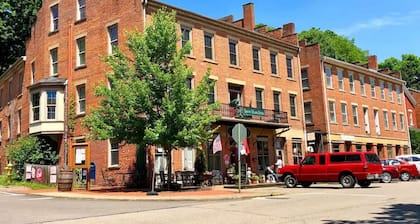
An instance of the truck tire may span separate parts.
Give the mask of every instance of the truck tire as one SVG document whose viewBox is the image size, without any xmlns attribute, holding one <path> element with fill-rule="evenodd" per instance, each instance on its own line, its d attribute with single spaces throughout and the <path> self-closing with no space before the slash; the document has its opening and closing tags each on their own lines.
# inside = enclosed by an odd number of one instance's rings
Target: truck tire
<svg viewBox="0 0 420 224">
<path fill-rule="evenodd" d="M 292 175 L 288 174 L 290 175 L 288 175 L 284 178 L 285 184 L 287 188 L 292 188 L 296 187 L 297 183 L 297 179 Z"/>
<path fill-rule="evenodd" d="M 340 183 L 343 187 L 344 188 L 352 188 L 354 187 L 356 182 L 354 177 L 350 174 L 342 174 L 340 177 Z"/>
<path fill-rule="evenodd" d="M 370 180 L 362 180 L 357 183 L 363 188 L 366 188 L 370 186 L 371 182 Z"/>
<path fill-rule="evenodd" d="M 401 182 L 402 181 L 409 181 L 410 179 L 411 178 L 409 173 L 407 172 L 402 172 L 400 175 Z"/>
<path fill-rule="evenodd" d="M 382 175 L 382 177 L 381 182 L 386 183 L 390 183 L 392 181 L 392 177 L 390 173 L 388 172 L 384 172 Z"/>
</svg>

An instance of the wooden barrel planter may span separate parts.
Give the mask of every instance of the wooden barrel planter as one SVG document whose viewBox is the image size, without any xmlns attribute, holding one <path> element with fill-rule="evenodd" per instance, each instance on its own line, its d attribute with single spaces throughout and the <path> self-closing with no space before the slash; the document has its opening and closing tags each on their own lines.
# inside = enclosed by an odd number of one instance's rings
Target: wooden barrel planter
<svg viewBox="0 0 420 224">
<path fill-rule="evenodd" d="M 69 168 L 64 167 L 60 169 L 59 174 L 57 180 L 58 191 L 63 192 L 71 191 L 72 190 L 73 176 L 73 171 Z"/>
</svg>

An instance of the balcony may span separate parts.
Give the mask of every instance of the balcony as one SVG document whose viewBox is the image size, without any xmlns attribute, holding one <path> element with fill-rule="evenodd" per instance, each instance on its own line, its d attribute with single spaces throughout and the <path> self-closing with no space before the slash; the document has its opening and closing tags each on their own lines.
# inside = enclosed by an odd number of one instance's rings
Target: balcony
<svg viewBox="0 0 420 224">
<path fill-rule="evenodd" d="M 287 112 L 279 111 L 281 112 L 275 112 L 274 110 L 260 109 L 249 107 L 242 107 L 244 106 L 235 107 L 228 104 L 220 104 L 219 109 L 215 110 L 214 113 L 222 116 L 218 123 L 244 123 L 249 125 L 247 126 L 260 126 L 270 128 L 280 128 L 289 127 L 288 120 Z"/>
</svg>

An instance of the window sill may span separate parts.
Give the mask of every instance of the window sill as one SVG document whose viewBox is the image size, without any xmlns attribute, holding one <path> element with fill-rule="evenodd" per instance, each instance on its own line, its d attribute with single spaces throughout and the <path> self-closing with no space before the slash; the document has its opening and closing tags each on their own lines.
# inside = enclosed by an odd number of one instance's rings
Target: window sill
<svg viewBox="0 0 420 224">
<path fill-rule="evenodd" d="M 340 88 L 339 92 L 346 93 L 346 91 L 345 90 L 341 90 Z"/>
<path fill-rule="evenodd" d="M 77 113 L 75 117 L 77 118 L 82 117 L 83 117 L 87 114 L 84 112 L 82 113 Z"/>
<path fill-rule="evenodd" d="M 296 82 L 296 80 L 292 78 L 288 77 L 287 80 L 290 81 Z"/>
<path fill-rule="evenodd" d="M 109 165 L 108 168 L 110 170 L 119 170 L 120 168 L 120 166 L 118 165 Z"/>
<path fill-rule="evenodd" d="M 229 67 L 230 68 L 241 70 L 243 69 L 239 66 L 237 65 L 234 65 L 230 64 Z"/>
<path fill-rule="evenodd" d="M 281 78 L 280 75 L 276 74 L 271 74 L 271 77 L 276 78 Z"/>
<path fill-rule="evenodd" d="M 21 92 L 17 97 L 18 99 L 22 98 L 23 94 Z"/>
<path fill-rule="evenodd" d="M 196 57 L 194 55 L 190 54 L 186 56 L 188 57 L 187 58 L 194 60 L 196 60 Z"/>
<path fill-rule="evenodd" d="M 292 117 L 289 119 L 298 121 L 301 120 L 297 117 Z"/>
<path fill-rule="evenodd" d="M 85 18 L 81 18 L 81 19 L 75 21 L 74 24 L 75 25 L 81 24 L 82 23 L 86 21 L 87 20 L 86 17 Z"/>
<path fill-rule="evenodd" d="M 260 74 L 260 75 L 264 75 L 265 74 L 261 71 L 255 70 L 253 70 L 253 73 Z"/>
<path fill-rule="evenodd" d="M 48 36 L 50 36 L 54 35 L 59 32 L 58 28 L 57 30 L 51 31 L 48 33 Z"/>
<path fill-rule="evenodd" d="M 312 90 L 309 88 L 302 88 L 303 93 L 304 92 Z"/>
<path fill-rule="evenodd" d="M 50 77 L 58 77 L 58 73 L 56 74 L 50 74 Z"/>
<path fill-rule="evenodd" d="M 337 125 L 339 124 L 336 122 L 330 121 L 330 124 Z"/>
<path fill-rule="evenodd" d="M 305 123 L 306 126 L 314 126 L 315 124 L 311 122 L 309 123 Z"/>
<path fill-rule="evenodd" d="M 75 70 L 75 71 L 87 68 L 87 65 L 85 64 L 77 66 L 74 70 Z"/>
<path fill-rule="evenodd" d="M 203 61 L 206 62 L 217 65 L 218 63 L 215 61 L 211 59 L 204 58 Z"/>
</svg>

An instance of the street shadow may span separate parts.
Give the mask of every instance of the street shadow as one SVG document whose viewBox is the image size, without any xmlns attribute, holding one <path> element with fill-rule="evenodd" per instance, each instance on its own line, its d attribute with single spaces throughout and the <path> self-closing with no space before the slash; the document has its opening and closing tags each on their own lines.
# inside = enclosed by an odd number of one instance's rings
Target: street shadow
<svg viewBox="0 0 420 224">
<path fill-rule="evenodd" d="M 382 223 L 391 224 L 396 223 L 401 224 L 410 223 L 419 223 L 420 217 L 420 204 L 404 204 L 400 203 L 398 204 L 393 204 L 388 207 L 383 208 L 383 212 L 377 213 L 372 213 L 376 215 L 373 219 L 367 220 L 321 220 L 326 224 L 358 224 L 362 223 L 377 224 L 384 224 Z"/>
</svg>

